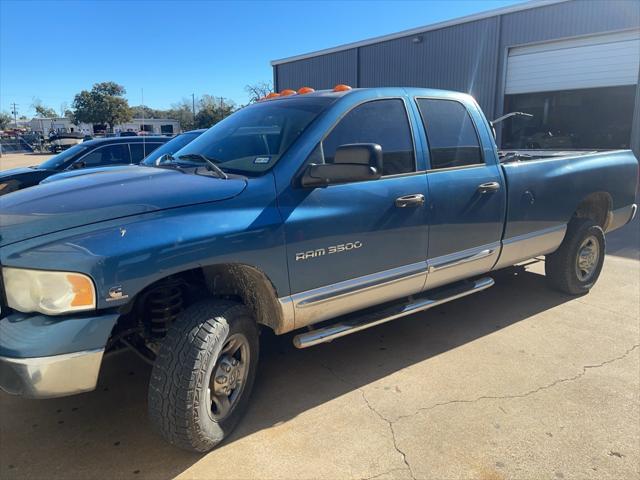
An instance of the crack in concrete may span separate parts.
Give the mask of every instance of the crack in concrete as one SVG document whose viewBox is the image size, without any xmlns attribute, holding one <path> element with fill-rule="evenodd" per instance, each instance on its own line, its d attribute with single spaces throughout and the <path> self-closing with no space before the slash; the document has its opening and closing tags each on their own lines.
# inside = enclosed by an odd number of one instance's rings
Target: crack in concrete
<svg viewBox="0 0 640 480">
<path fill-rule="evenodd" d="M 560 384 L 575 381 L 582 377 L 591 369 L 596 369 L 623 359 L 640 347 L 640 344 L 634 344 L 621 355 L 597 364 L 589 365 L 584 365 L 581 372 L 571 377 L 562 378 L 524 393 L 518 394 L 490 396 L 481 396 L 474 399 L 464 399 L 441 402 L 425 407 L 421 407 L 411 414 L 400 416 L 394 420 L 391 420 L 386 417 L 373 406 L 367 397 L 365 392 L 362 388 L 355 385 L 338 375 L 332 368 L 326 365 L 321 365 L 340 381 L 351 387 L 356 389 L 360 394 L 365 404 L 371 411 L 388 425 L 395 450 L 400 454 L 405 465 L 412 479 L 417 480 L 406 454 L 398 445 L 394 424 L 403 419 L 414 416 L 421 412 L 431 410 L 440 407 L 455 404 L 464 404 L 475 403 L 484 400 L 504 400 L 520 398 L 524 398 L 552 388 Z M 381 476 L 392 472 L 402 470 L 396 468 L 375 475 L 371 477 L 367 477 L 362 480 L 372 480 Z"/>
<path fill-rule="evenodd" d="M 399 448 L 395 432 L 392 421 L 388 419 L 371 404 L 363 389 L 354 385 L 339 375 L 330 367 L 326 365 L 321 365 L 340 381 L 351 387 L 356 389 L 360 394 L 367 408 L 388 425 L 394 448 L 401 456 L 404 463 L 412 479 L 417 480 L 409 463 L 405 452 Z M 368 477 L 369 480 L 400 469 L 393 469 L 386 472 L 383 472 L 372 477 Z"/>
<path fill-rule="evenodd" d="M 541 386 L 535 389 L 519 394 L 488 396 L 481 396 L 474 399 L 468 399 L 452 400 L 444 402 L 440 402 L 426 407 L 422 407 L 410 414 L 400 416 L 392 422 L 395 423 L 403 419 L 412 417 L 421 412 L 431 410 L 440 407 L 455 404 L 469 404 L 484 400 L 495 400 L 524 398 L 554 387 L 563 383 L 575 381 L 584 376 L 589 369 L 594 369 L 602 367 L 606 365 L 623 359 L 636 349 L 640 347 L 640 344 L 635 344 L 619 356 L 602 362 L 598 364 L 583 366 L 581 372 L 571 377 L 563 378 L 554 381 L 546 385 Z"/>
<path fill-rule="evenodd" d="M 370 477 L 364 477 L 360 480 L 373 480 L 380 477 L 384 475 L 387 475 L 397 471 L 404 471 L 407 469 L 395 468 L 384 472 L 382 472 Z"/>
</svg>

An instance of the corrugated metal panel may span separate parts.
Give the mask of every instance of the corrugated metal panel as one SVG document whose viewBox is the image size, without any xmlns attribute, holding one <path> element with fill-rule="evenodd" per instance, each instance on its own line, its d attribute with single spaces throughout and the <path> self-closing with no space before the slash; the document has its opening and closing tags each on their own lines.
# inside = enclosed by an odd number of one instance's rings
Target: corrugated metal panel
<svg viewBox="0 0 640 480">
<path fill-rule="evenodd" d="M 353 49 L 334 53 L 283 64 L 276 66 L 276 89 L 280 90 L 288 88 L 297 89 L 303 86 L 307 86 L 317 89 L 324 89 L 331 88 L 337 84 L 342 83 L 354 86 L 357 82 L 357 52 Z"/>
<path fill-rule="evenodd" d="M 511 49 L 507 62 L 507 69 L 505 93 L 509 94 L 589 88 L 635 84 L 640 66 L 640 30 L 621 34 L 602 35 L 557 42 L 549 42 L 539 45 Z"/>
<path fill-rule="evenodd" d="M 498 42 L 498 19 L 494 17 L 425 33 L 366 46 L 360 47 L 360 87 L 395 86 L 406 86 L 450 89 L 472 94 L 487 113 L 492 115 L 493 95 L 497 69 L 496 49 Z"/>
</svg>

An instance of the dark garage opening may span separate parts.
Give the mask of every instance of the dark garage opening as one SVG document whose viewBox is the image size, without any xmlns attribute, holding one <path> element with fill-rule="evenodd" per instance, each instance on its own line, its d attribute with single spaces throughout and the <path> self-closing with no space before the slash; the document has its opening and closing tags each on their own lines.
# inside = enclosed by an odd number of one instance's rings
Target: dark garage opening
<svg viewBox="0 0 640 480">
<path fill-rule="evenodd" d="M 503 128 L 502 149 L 630 149 L 631 129 L 636 89 L 635 85 L 623 86 L 510 95 L 505 96 L 505 112 L 520 111 L 533 114 L 533 118 L 517 117 L 506 121 Z"/>
</svg>

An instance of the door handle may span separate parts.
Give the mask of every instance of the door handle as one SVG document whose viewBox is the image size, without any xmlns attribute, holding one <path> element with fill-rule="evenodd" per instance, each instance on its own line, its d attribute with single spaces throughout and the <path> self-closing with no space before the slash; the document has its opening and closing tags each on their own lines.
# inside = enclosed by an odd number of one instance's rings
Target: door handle
<svg viewBox="0 0 640 480">
<path fill-rule="evenodd" d="M 497 182 L 489 182 L 478 185 L 477 190 L 480 194 L 490 193 L 494 192 L 500 189 L 500 184 Z"/>
<path fill-rule="evenodd" d="M 425 202 L 425 198 L 423 194 L 413 194 L 399 197 L 395 200 L 395 206 L 399 208 L 416 207 L 423 206 Z"/>
</svg>

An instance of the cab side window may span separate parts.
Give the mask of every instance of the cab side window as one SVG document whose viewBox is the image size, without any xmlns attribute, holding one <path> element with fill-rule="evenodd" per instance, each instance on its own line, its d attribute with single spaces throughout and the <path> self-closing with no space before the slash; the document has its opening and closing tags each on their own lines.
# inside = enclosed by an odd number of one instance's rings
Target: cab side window
<svg viewBox="0 0 640 480">
<path fill-rule="evenodd" d="M 333 163 L 336 150 L 340 145 L 356 143 L 375 143 L 381 146 L 383 154 L 383 175 L 391 175 L 414 172 L 416 168 L 414 151 L 411 131 L 404 103 L 401 99 L 374 100 L 356 107 L 344 116 L 322 143 L 325 163 Z"/>
<path fill-rule="evenodd" d="M 79 161 L 84 163 L 84 167 L 94 167 L 121 164 L 130 164 L 130 157 L 128 145 L 124 144 L 116 144 L 114 145 L 109 145 L 98 148 L 80 159 Z"/>
<path fill-rule="evenodd" d="M 416 99 L 426 133 L 430 151 L 431 169 L 438 169 L 476 165 L 484 163 L 478 137 L 471 118 L 467 110 L 461 103 L 452 100 L 432 99 Z"/>
</svg>

